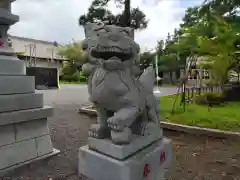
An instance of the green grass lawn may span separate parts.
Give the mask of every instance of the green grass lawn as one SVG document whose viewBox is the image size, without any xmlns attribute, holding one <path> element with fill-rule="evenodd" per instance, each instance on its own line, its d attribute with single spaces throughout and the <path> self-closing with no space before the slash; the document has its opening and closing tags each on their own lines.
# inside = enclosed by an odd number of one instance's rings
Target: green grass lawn
<svg viewBox="0 0 240 180">
<path fill-rule="evenodd" d="M 176 98 L 176 95 L 162 97 L 160 97 L 160 105 L 161 119 L 164 121 L 181 124 L 201 127 L 217 129 L 235 131 L 240 132 L 240 102 L 229 102 L 224 105 L 218 107 L 214 107 L 209 110 L 207 106 L 202 106 L 194 104 L 186 104 L 186 110 L 187 111 L 183 112 L 183 107 L 180 107 L 180 99 L 181 97 L 179 96 L 175 106 L 175 113 L 171 114 L 172 109 L 174 101 L 175 97 Z"/>
<path fill-rule="evenodd" d="M 87 82 L 79 82 L 81 81 L 76 82 L 62 81 L 60 81 L 60 84 L 87 84 Z"/>
</svg>

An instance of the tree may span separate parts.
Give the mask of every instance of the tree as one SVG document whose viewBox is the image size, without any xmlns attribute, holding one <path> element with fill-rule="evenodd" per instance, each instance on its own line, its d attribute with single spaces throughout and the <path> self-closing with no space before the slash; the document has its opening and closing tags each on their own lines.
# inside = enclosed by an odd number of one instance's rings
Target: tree
<svg viewBox="0 0 240 180">
<path fill-rule="evenodd" d="M 175 30 L 175 32 L 176 34 L 172 37 L 169 32 L 168 35 L 165 41 L 165 42 L 162 40 L 158 41 L 158 43 L 156 49 L 156 53 L 158 57 L 158 68 L 160 72 L 165 73 L 169 73 L 169 76 L 172 83 L 174 83 L 173 78 L 173 73 L 177 72 L 177 70 L 179 70 L 180 65 L 179 56 L 178 58 L 179 53 L 173 47 L 175 40 L 177 43 L 178 39 L 177 30 Z"/>
<path fill-rule="evenodd" d="M 148 24 L 148 20 L 146 19 L 146 15 L 138 8 L 130 8 L 130 0 L 125 0 L 124 2 L 120 0 L 117 0 L 118 3 L 122 5 L 124 4 L 125 9 L 122 13 L 115 15 L 109 10 L 107 8 L 107 4 L 111 1 L 109 0 L 94 0 L 88 9 L 88 10 L 87 14 L 84 14 L 80 16 L 79 20 L 79 24 L 82 26 L 89 22 L 96 22 L 105 20 L 107 14 L 110 21 L 111 23 L 120 26 L 129 26 L 134 28 L 135 29 L 142 29 L 146 28 Z M 131 18 L 128 17 L 130 16 Z"/>
<path fill-rule="evenodd" d="M 232 22 L 222 15 L 222 11 L 218 12 L 215 8 L 215 11 L 203 7 L 207 5 L 206 4 L 201 7 L 194 10 L 197 11 L 187 11 L 188 15 L 187 13 L 184 17 L 189 16 L 189 12 L 193 13 L 194 12 L 196 16 L 194 20 L 190 18 L 184 18 L 189 20 L 184 22 L 181 27 L 182 34 L 178 48 L 182 49 L 183 48 L 190 52 L 187 53 L 205 60 L 204 66 L 210 68 L 215 81 L 222 85 L 224 83 L 227 81 L 227 76 L 229 69 L 236 65 L 236 61 L 237 39 L 237 35 L 236 31 L 232 27 Z"/>
<path fill-rule="evenodd" d="M 216 14 L 223 16 L 223 15 L 230 16 L 235 16 L 239 12 L 240 2 L 239 0 L 205 0 L 203 5 L 202 5 L 200 13 L 206 14 L 204 13 L 208 12 Z"/>
<path fill-rule="evenodd" d="M 236 38 L 237 32 L 240 32 L 240 18 L 237 12 L 239 7 L 240 2 L 233 0 L 206 0 L 201 6 L 189 7 L 186 11 L 179 29 L 175 29 L 173 35 L 169 34 L 167 35 L 164 48 L 160 47 L 163 45 L 158 44 L 157 49 L 157 53 L 161 57 L 159 58 L 160 70 L 163 69 L 170 71 L 172 71 L 178 67 L 186 66 L 186 59 L 204 59 L 208 62 L 208 66 L 212 69 L 214 75 L 214 79 L 220 83 L 224 82 L 226 79 L 226 72 L 231 68 L 240 66 L 237 66 L 240 53 L 235 53 L 240 51 L 240 38 Z"/>
<path fill-rule="evenodd" d="M 75 42 L 59 47 L 58 52 L 59 55 L 64 57 L 68 60 L 66 64 L 64 66 L 62 70 L 63 78 L 66 80 L 72 81 L 76 81 L 80 80 L 81 76 L 80 73 L 82 65 L 84 62 L 83 52 L 80 46 L 80 43 L 76 42 Z"/>
<path fill-rule="evenodd" d="M 185 14 L 182 20 L 183 20 L 183 23 L 181 24 L 180 25 L 181 28 L 191 27 L 197 23 L 198 23 L 200 19 L 199 14 L 199 6 L 194 6 L 196 7 L 191 7 L 187 8 L 187 11 L 186 9 Z"/>
<path fill-rule="evenodd" d="M 141 70 L 143 70 L 150 66 L 151 63 L 152 65 L 155 55 L 156 54 L 149 51 L 147 51 L 140 54 L 140 66 Z"/>
<path fill-rule="evenodd" d="M 234 63 L 235 65 L 235 56 L 236 50 L 234 46 L 234 42 L 236 38 L 236 34 L 233 32 L 231 27 L 222 17 L 216 16 L 215 22 L 214 31 L 213 30 L 214 37 L 212 38 L 205 37 L 203 36 L 198 38 L 198 52 L 204 57 L 207 64 L 210 65 L 211 71 L 215 81 L 221 85 L 223 85 L 227 80 L 228 76 L 228 72 L 232 67 Z"/>
</svg>

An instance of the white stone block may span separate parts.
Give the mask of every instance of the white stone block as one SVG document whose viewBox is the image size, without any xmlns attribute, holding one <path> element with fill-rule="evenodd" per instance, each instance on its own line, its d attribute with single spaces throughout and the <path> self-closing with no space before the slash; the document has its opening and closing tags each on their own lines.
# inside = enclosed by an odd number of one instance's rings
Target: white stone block
<svg viewBox="0 0 240 180">
<path fill-rule="evenodd" d="M 3 125 L 9 124 L 22 122 L 27 121 L 32 121 L 38 119 L 46 118 L 47 117 L 51 117 L 53 114 L 53 108 L 48 106 L 44 106 L 43 108 L 32 109 L 16 111 L 3 113 L 0 113 L 0 126 Z"/>
<path fill-rule="evenodd" d="M 0 76 L 0 95 L 6 94 L 4 95 L 11 94 L 17 94 L 30 93 L 34 93 L 35 89 L 35 78 L 32 76 L 9 76 L 4 75 Z"/>
<path fill-rule="evenodd" d="M 42 118 L 44 119 L 39 119 L 31 121 L 27 121 L 15 124 L 16 137 L 16 141 L 21 141 L 34 138 L 45 135 L 49 134 L 49 130 L 47 124 L 47 118 Z"/>
<path fill-rule="evenodd" d="M 30 94 L 22 94 L 4 95 L 0 95 L 0 113 L 4 112 L 19 111 L 17 110 L 32 109 L 39 108 L 43 107 L 43 94 L 39 93 L 32 93 Z"/>
<path fill-rule="evenodd" d="M 34 138 L 30 140 L 24 141 L 0 147 L 0 170 L 4 169 L 19 163 L 24 162 L 37 157 L 36 143 Z"/>
<path fill-rule="evenodd" d="M 88 146 L 84 146 L 79 149 L 79 164 L 78 168 L 80 177 L 84 177 L 88 178 L 92 180 L 149 180 L 163 180 L 165 170 L 170 164 L 172 157 L 172 153 L 171 140 L 165 139 L 159 141 L 144 149 L 131 156 L 125 160 L 118 160 L 110 157 L 89 149 Z"/>
<path fill-rule="evenodd" d="M 0 75 L 25 75 L 26 73 L 26 69 L 24 61 L 20 60 L 1 60 L 0 63 Z"/>
<path fill-rule="evenodd" d="M 43 136 L 36 138 L 37 148 L 37 152 L 38 156 L 42 156 L 53 152 L 53 148 L 51 140 L 50 135 L 46 135 L 44 136 Z"/>
<path fill-rule="evenodd" d="M 11 123 L 10 125 L 0 126 L 0 146 L 1 146 L 14 143 L 15 142 L 15 138 L 14 127 Z"/>
</svg>

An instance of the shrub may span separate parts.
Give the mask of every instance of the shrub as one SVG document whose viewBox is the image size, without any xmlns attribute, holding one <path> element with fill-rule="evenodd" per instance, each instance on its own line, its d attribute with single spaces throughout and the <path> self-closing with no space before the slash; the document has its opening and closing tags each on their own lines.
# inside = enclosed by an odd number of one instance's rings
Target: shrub
<svg viewBox="0 0 240 180">
<path fill-rule="evenodd" d="M 223 93 L 214 93 L 208 92 L 210 93 L 205 93 L 201 95 L 196 96 L 195 101 L 195 103 L 201 105 L 215 106 L 222 105 L 220 104 L 224 103 L 224 97 Z"/>
<path fill-rule="evenodd" d="M 73 76 L 74 75 L 64 75 L 63 77 L 62 75 L 62 80 L 70 82 L 76 81 Z"/>
<path fill-rule="evenodd" d="M 87 80 L 83 73 L 84 72 L 80 72 L 79 80 L 82 82 L 86 82 Z"/>
<path fill-rule="evenodd" d="M 76 71 L 72 76 L 74 82 L 75 81 L 80 81 L 80 72 Z"/>
<path fill-rule="evenodd" d="M 73 74 L 71 75 L 64 75 L 62 76 L 62 80 L 70 82 L 86 82 L 86 77 L 82 74 L 83 73 L 78 71 Z"/>
</svg>

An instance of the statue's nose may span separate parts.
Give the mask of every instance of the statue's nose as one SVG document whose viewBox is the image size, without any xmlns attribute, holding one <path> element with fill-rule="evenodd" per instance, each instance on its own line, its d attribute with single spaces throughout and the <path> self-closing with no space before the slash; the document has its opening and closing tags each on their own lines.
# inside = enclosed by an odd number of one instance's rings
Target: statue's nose
<svg viewBox="0 0 240 180">
<path fill-rule="evenodd" d="M 115 41 L 115 42 L 120 40 L 121 36 L 120 38 L 120 35 L 116 34 L 110 34 L 109 37 L 110 40 Z"/>
</svg>

